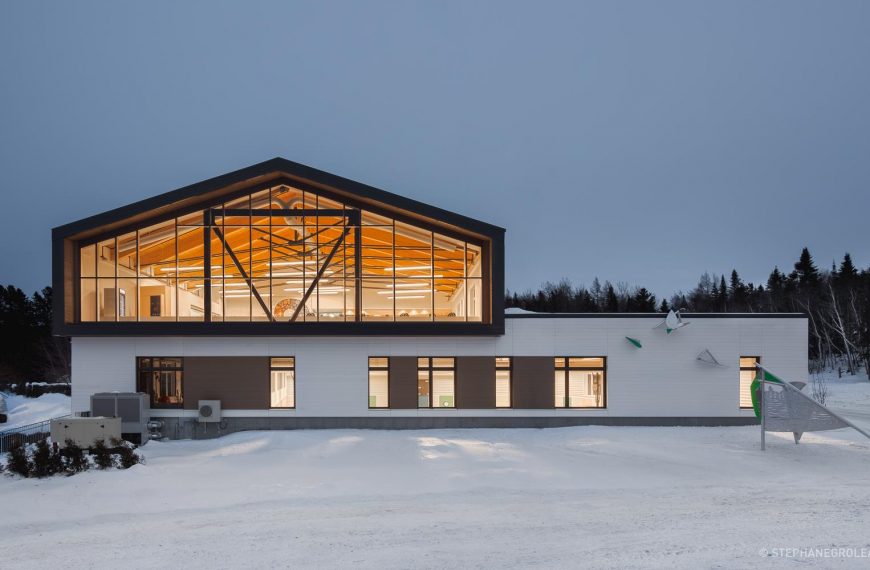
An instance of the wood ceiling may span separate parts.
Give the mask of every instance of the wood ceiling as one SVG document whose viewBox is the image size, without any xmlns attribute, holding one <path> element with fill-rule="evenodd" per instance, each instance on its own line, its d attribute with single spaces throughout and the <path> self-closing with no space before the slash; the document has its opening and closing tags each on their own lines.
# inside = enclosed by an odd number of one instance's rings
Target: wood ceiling
<svg viewBox="0 0 870 570">
<path fill-rule="evenodd" d="M 308 284 L 337 243 L 341 242 L 330 262 L 323 283 L 331 283 L 355 276 L 354 266 L 356 233 L 344 215 L 306 215 L 293 218 L 257 214 L 287 206 L 306 211 L 343 208 L 341 204 L 282 186 L 270 194 L 263 192 L 226 204 L 224 208 L 251 209 L 253 216 L 216 216 L 215 223 L 220 232 L 210 231 L 211 275 L 241 278 L 240 272 L 218 236 L 222 233 L 228 247 L 252 279 L 267 279 L 271 273 L 287 277 L 304 278 Z M 383 287 L 377 280 L 408 279 L 434 279 L 436 291 L 451 295 L 459 285 L 465 274 L 478 260 L 480 249 L 476 246 L 438 234 L 432 239 L 431 232 L 399 222 L 394 226 L 366 225 L 372 223 L 391 223 L 388 218 L 363 212 L 360 250 L 363 287 Z M 136 260 L 136 234 L 128 234 L 118 238 L 118 265 L 135 269 L 138 260 L 139 274 L 199 281 L 205 275 L 203 227 L 178 225 L 176 240 L 175 220 L 139 230 L 139 256 Z M 180 217 L 181 222 L 203 221 L 202 213 Z"/>
</svg>

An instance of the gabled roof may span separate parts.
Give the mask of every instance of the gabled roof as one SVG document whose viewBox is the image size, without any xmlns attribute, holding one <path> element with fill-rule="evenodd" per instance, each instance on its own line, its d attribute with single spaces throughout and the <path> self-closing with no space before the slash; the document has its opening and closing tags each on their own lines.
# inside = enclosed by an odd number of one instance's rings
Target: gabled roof
<svg viewBox="0 0 870 570">
<path fill-rule="evenodd" d="M 266 184 L 285 184 L 306 187 L 312 191 L 322 190 L 362 204 L 385 207 L 390 210 L 439 222 L 449 227 L 487 237 L 499 237 L 505 232 L 503 228 L 414 200 L 282 158 L 276 158 L 174 190 L 124 206 L 57 227 L 53 229 L 53 239 L 83 237 L 141 221 L 169 212 L 196 209 L 215 199 L 239 193 Z"/>
</svg>

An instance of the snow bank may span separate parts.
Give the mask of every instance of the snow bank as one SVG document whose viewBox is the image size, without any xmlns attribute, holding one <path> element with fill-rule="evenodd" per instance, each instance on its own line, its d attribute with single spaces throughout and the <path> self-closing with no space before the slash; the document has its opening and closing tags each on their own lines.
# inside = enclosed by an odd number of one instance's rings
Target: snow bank
<svg viewBox="0 0 870 570">
<path fill-rule="evenodd" d="M 37 398 L 30 398 L 13 394 L 4 393 L 7 406 L 8 422 L 0 425 L 0 431 L 46 420 L 56 417 L 65 415 L 70 413 L 70 397 L 63 394 L 52 393 L 44 394 Z"/>
</svg>

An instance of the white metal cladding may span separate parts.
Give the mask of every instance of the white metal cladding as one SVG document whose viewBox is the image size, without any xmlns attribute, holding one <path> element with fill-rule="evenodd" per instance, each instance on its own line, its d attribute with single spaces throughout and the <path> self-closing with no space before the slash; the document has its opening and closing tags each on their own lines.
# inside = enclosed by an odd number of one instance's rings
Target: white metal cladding
<svg viewBox="0 0 870 570">
<path fill-rule="evenodd" d="M 690 326 L 669 335 L 662 329 L 652 329 L 659 321 L 654 318 L 508 318 L 505 335 L 497 337 L 106 337 L 74 337 L 72 344 L 72 411 L 87 411 L 91 393 L 135 390 L 135 356 L 296 356 L 296 410 L 224 410 L 225 417 L 281 416 L 364 417 L 401 416 L 527 416 L 702 417 L 750 417 L 752 410 L 739 410 L 739 356 L 761 356 L 763 365 L 785 379 L 807 381 L 807 320 L 800 318 L 693 318 Z M 430 410 L 368 410 L 368 356 L 607 356 L 607 410 L 440 409 Z M 708 348 L 725 367 L 713 367 L 696 361 L 697 353 Z M 196 415 L 196 410 L 153 410 L 153 416 Z M 637 349 L 625 340 L 626 335 L 641 340 L 643 348 Z M 541 379 L 552 390 L 553 377 Z"/>
</svg>

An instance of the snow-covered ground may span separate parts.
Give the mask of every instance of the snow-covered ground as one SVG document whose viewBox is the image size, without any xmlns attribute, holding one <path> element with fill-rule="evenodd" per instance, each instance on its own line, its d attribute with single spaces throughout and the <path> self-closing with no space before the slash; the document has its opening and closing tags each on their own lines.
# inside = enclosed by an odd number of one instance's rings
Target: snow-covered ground
<svg viewBox="0 0 870 570">
<path fill-rule="evenodd" d="M 814 567 L 867 568 L 870 558 L 820 558 L 826 551 L 804 551 L 804 557 L 782 558 L 786 548 L 851 548 L 870 557 L 870 441 L 850 429 L 805 435 L 798 446 L 789 434 L 768 434 L 768 451 L 760 452 L 758 428 L 648 428 L 582 427 L 544 430 L 330 431 L 248 432 L 208 441 L 153 442 L 142 448 L 148 463 L 126 471 L 96 472 L 47 480 L 0 479 L 0 568 L 84 567 L 187 568 L 398 568 L 531 568 L 743 568 Z M 840 383 L 861 402 L 870 401 L 870 382 Z M 831 383 L 838 402 L 844 391 Z"/>
<path fill-rule="evenodd" d="M 63 394 L 50 393 L 44 394 L 37 398 L 29 398 L 15 394 L 3 393 L 7 406 L 7 422 L 0 425 L 0 431 L 30 424 L 65 415 L 70 413 L 70 397 Z"/>
<path fill-rule="evenodd" d="M 834 372 L 827 372 L 823 376 L 828 386 L 828 395 L 825 403 L 829 408 L 845 417 L 860 427 L 870 431 L 870 382 L 863 372 L 854 376 L 845 375 L 841 378 Z"/>
</svg>

